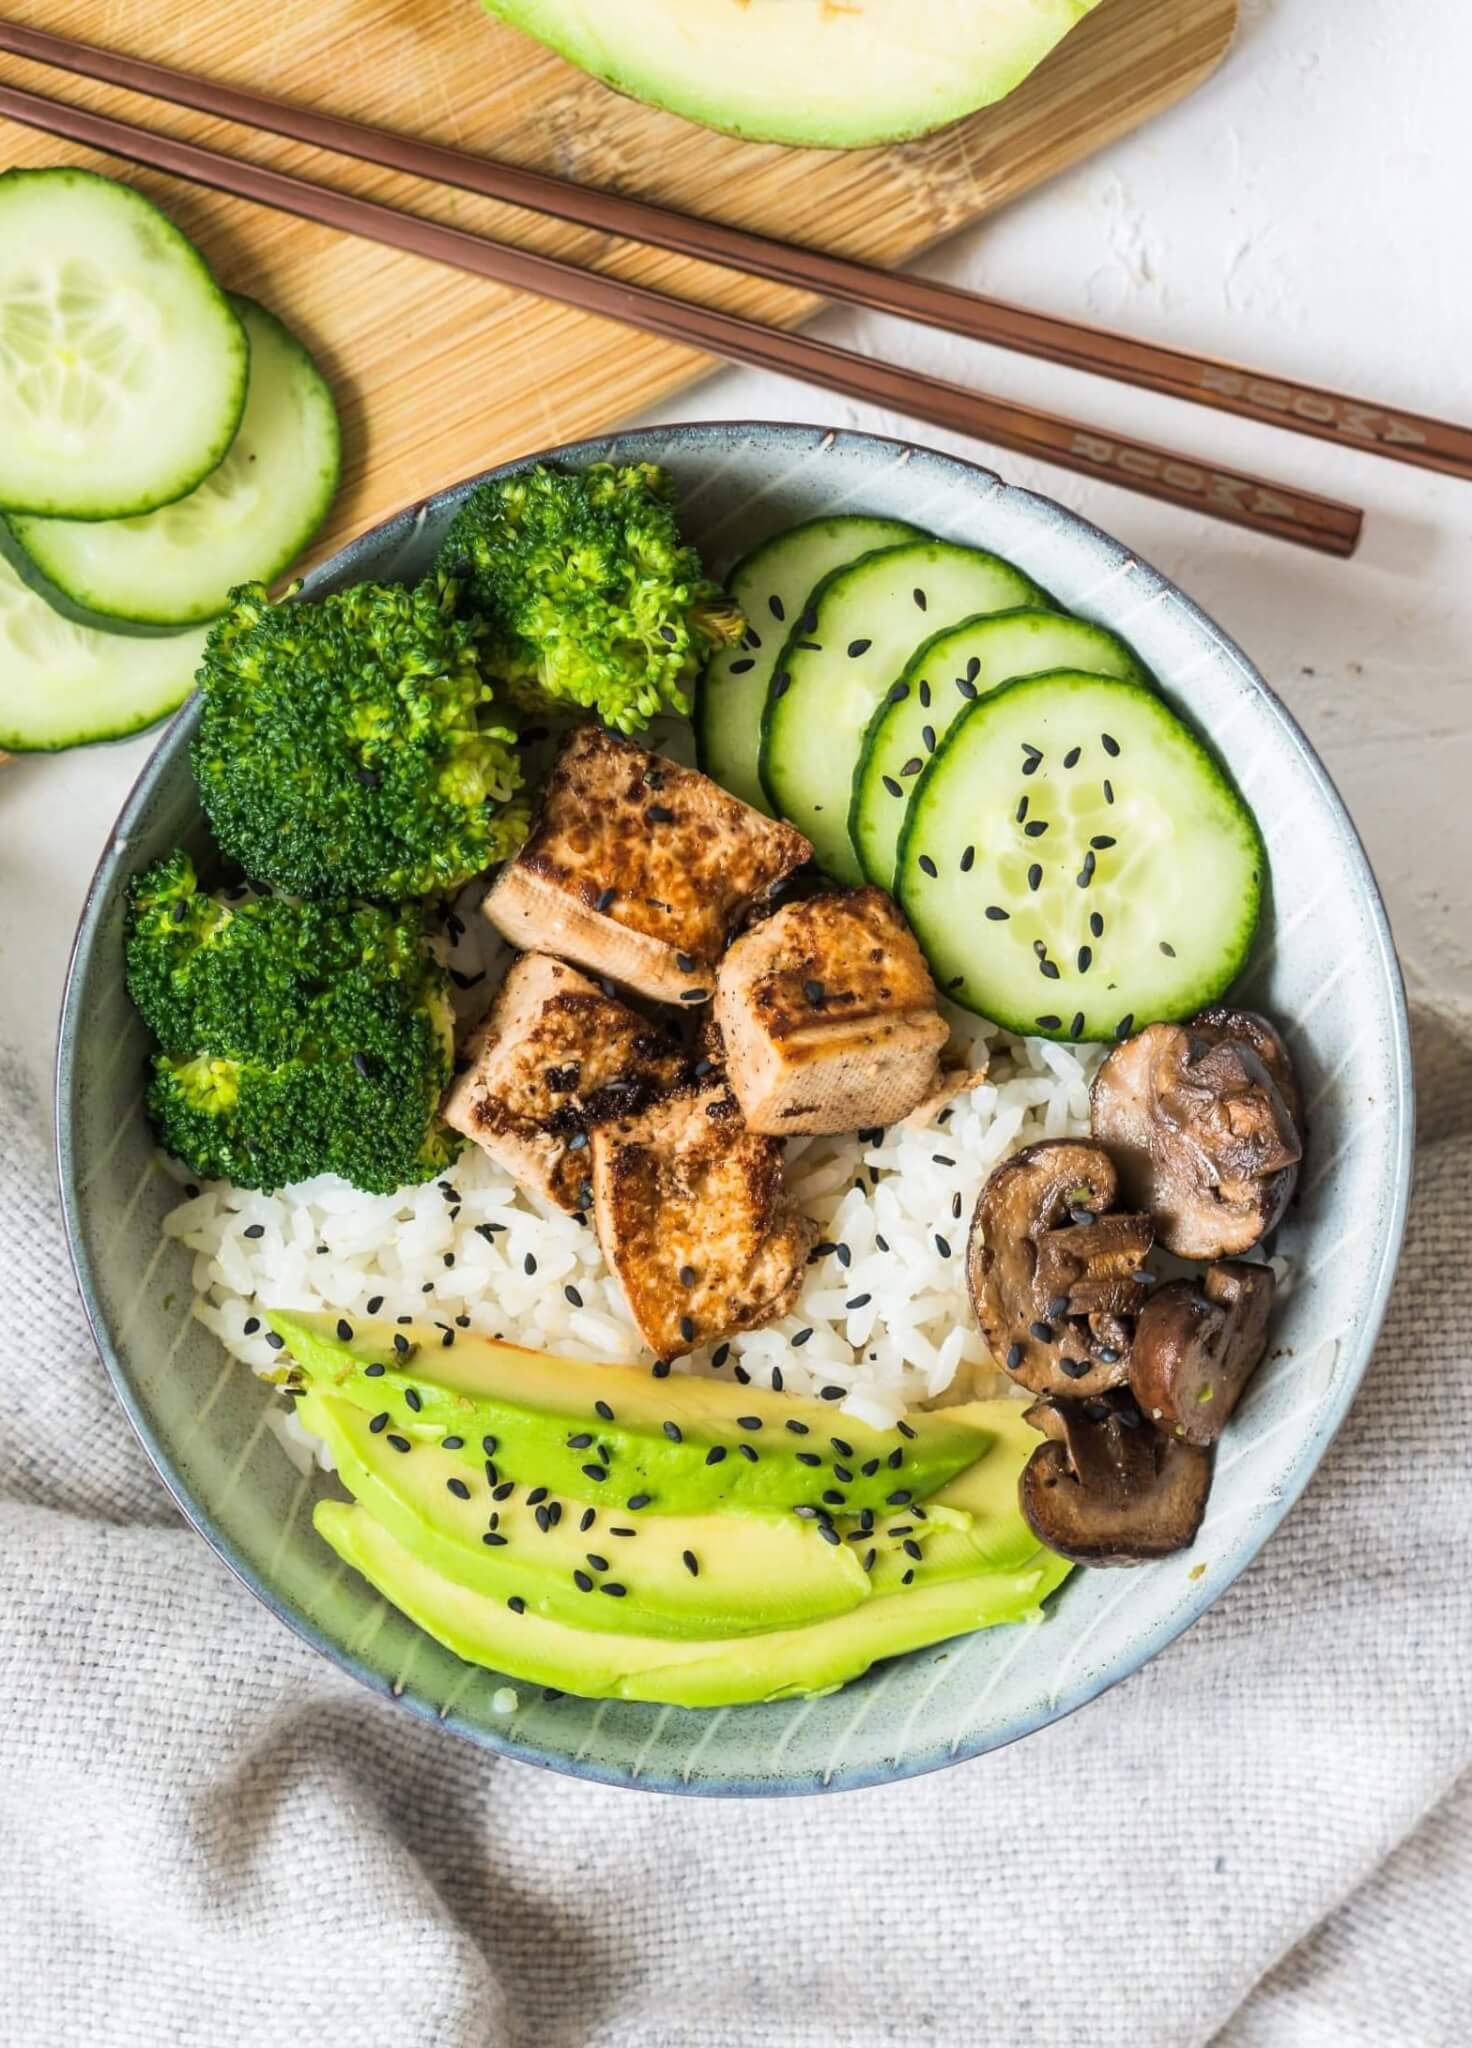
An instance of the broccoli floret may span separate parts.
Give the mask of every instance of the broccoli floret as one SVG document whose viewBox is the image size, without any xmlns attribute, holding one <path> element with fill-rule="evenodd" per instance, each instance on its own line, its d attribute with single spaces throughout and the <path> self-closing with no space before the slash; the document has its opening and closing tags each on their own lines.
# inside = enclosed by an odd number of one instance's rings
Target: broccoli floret
<svg viewBox="0 0 1472 2048">
<path fill-rule="evenodd" d="M 696 551 L 679 540 L 672 477 L 658 466 L 597 464 L 573 474 L 542 467 L 480 487 L 466 502 L 448 532 L 439 557 L 441 572 L 462 580 L 490 635 L 486 661 L 519 703 L 543 699 L 584 707 L 621 732 L 635 732 L 660 710 L 690 711 L 690 686 L 715 648 L 740 638 L 745 626 L 737 606 L 704 573 Z"/>
<path fill-rule="evenodd" d="M 146 1102 L 162 1145 L 200 1176 L 270 1189 L 331 1172 L 370 1192 L 385 1193 L 443 1172 L 460 1144 L 438 1117 L 438 1106 L 452 1072 L 453 1024 L 447 977 L 424 943 L 421 909 L 321 904 L 280 896 L 203 894 L 188 855 L 178 852 L 132 879 L 126 944 L 127 984 L 141 1015 L 159 1041 Z"/>
<path fill-rule="evenodd" d="M 450 890 L 518 847 L 527 828 L 527 807 L 513 796 L 521 781 L 514 731 L 491 706 L 492 685 L 480 666 L 477 626 L 455 616 L 453 588 L 430 581 L 416 588 L 363 584 L 312 602 L 271 603 L 260 584 L 239 587 L 209 637 L 201 670 L 202 704 L 192 759 L 202 801 L 223 850 L 252 876 L 303 896 L 398 899 Z"/>
</svg>

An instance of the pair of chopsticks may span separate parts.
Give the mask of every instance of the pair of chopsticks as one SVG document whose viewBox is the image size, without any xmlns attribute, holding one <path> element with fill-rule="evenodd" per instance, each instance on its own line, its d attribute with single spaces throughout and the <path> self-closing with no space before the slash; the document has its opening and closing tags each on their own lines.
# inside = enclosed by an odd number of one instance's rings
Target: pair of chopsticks
<svg viewBox="0 0 1472 2048">
<path fill-rule="evenodd" d="M 418 177 L 475 192 L 529 210 L 1188 400 L 1450 474 L 1472 478 L 1472 431 L 1035 312 L 927 279 L 909 276 L 317 111 L 1 19 L 0 51 Z M 996 397 L 502 242 L 0 83 L 0 113 L 51 134 L 599 315 L 735 362 L 770 370 L 1338 557 L 1353 553 L 1364 515 L 1356 508 Z"/>
</svg>

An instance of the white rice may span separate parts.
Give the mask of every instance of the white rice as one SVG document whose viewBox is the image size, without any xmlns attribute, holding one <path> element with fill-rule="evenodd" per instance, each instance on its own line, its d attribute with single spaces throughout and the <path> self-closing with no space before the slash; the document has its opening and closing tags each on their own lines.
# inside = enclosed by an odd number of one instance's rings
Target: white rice
<svg viewBox="0 0 1472 2048">
<path fill-rule="evenodd" d="M 976 1066 L 989 1057 L 988 1078 L 922 1129 L 894 1128 L 870 1143 L 854 1135 L 788 1141 L 786 1183 L 795 1206 L 815 1220 L 828 1250 L 810 1265 L 794 1311 L 779 1322 L 678 1362 L 675 1368 L 769 1386 L 775 1368 L 789 1393 L 842 1387 L 835 1409 L 885 1427 L 907 1407 L 1004 1391 L 1009 1386 L 975 1326 L 965 1287 L 965 1240 L 979 1188 L 997 1162 L 1026 1143 L 1089 1133 L 1088 1085 L 1104 1049 L 1011 1038 L 957 1011 L 952 1019 Z M 374 1197 L 327 1176 L 267 1195 L 214 1182 L 184 1200 L 165 1218 L 165 1232 L 193 1251 L 194 1313 L 239 1361 L 264 1377 L 281 1377 L 281 1361 L 266 1341 L 266 1310 L 328 1311 L 356 1321 L 400 1316 L 512 1341 L 580 1360 L 652 1364 L 591 1228 L 524 1191 L 472 1145 L 443 1181 Z M 467 1016 L 481 1013 L 506 960 L 474 910 L 474 897 L 457 905 L 466 928 L 449 957 L 463 973 L 486 969 L 460 1003 Z M 283 1404 L 277 1433 L 300 1463 L 311 1457 L 312 1441 Z"/>
</svg>

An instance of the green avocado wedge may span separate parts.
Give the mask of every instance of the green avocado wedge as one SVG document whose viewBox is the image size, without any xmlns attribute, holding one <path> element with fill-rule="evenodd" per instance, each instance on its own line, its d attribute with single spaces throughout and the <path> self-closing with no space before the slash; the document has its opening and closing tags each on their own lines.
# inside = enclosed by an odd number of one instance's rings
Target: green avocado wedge
<svg viewBox="0 0 1472 2048">
<path fill-rule="evenodd" d="M 643 1369 L 571 1361 L 485 1339 L 461 1337 L 447 1349 L 437 1328 L 349 1324 L 332 1318 L 270 1309 L 266 1317 L 307 1381 L 375 1414 L 388 1413 L 393 1431 L 414 1443 L 459 1438 L 458 1457 L 479 1474 L 491 1456 L 501 1478 L 584 1501 L 598 1508 L 676 1515 L 823 1505 L 824 1494 L 841 1487 L 843 1510 L 881 1509 L 931 1494 L 974 1461 L 986 1440 L 959 1410 L 913 1415 L 892 1431 L 877 1430 L 823 1403 L 675 1372 L 659 1380 Z M 851 1477 L 838 1479 L 835 1459 Z"/>
<path fill-rule="evenodd" d="M 404 1438 L 347 1401 L 313 1390 L 298 1403 L 299 1418 L 331 1448 L 339 1476 L 354 1498 L 410 1553 L 452 1582 L 576 1628 L 684 1639 L 714 1639 L 786 1629 L 842 1613 L 902 1587 L 1027 1566 L 1037 1544 L 1017 1510 L 1017 1477 L 1036 1444 L 1018 1403 L 977 1404 L 973 1416 L 981 1449 L 974 1463 L 929 1501 L 865 1518 L 839 1516 L 827 1526 L 792 1513 L 639 1517 L 551 1495 L 541 1500 L 487 1472 L 472 1478 L 455 1452 Z"/>
<path fill-rule="evenodd" d="M 578 1627 L 537 1608 L 527 1593 L 507 1595 L 446 1576 L 419 1541 L 407 1542 L 366 1503 L 320 1502 L 313 1517 L 319 1534 L 393 1605 L 456 1655 L 514 1678 L 588 1697 L 626 1698 L 697 1707 L 742 1704 L 833 1691 L 881 1659 L 994 1624 L 1039 1619 L 1042 1601 L 1069 1575 L 1069 1563 L 1038 1547 L 1016 1508 L 1016 1477 L 1036 1443 L 1017 1402 L 976 1403 L 966 1410 L 990 1448 L 920 1513 L 912 1506 L 892 1526 L 913 1534 L 875 1537 L 824 1546 L 836 1556 L 885 1546 L 882 1557 L 864 1573 L 861 1597 L 847 1609 L 797 1625 L 698 1636 L 688 1628 L 661 1633 L 651 1622 L 664 1593 L 655 1583 L 660 1568 L 623 1564 L 659 1525 L 651 1521 L 619 1552 L 628 1592 L 611 1600 L 579 1594 L 592 1620 Z M 772 1616 L 771 1589 L 759 1583 L 770 1559 L 750 1541 L 768 1517 L 702 1517 L 701 1577 L 708 1575 L 720 1547 L 731 1551 L 728 1599 L 737 1599 L 742 1581 L 757 1610 Z M 606 1548 L 589 1531 L 586 1542 L 600 1556 Z M 903 1547 L 906 1539 L 922 1551 L 918 1561 Z M 547 1535 L 527 1540 L 553 1542 L 561 1524 Z"/>
<path fill-rule="evenodd" d="M 819 148 L 861 148 L 929 133 L 1009 94 L 1099 0 L 865 0 L 865 5 L 835 5 L 829 0 L 522 0 L 483 0 L 491 12 L 619 91 L 711 128 L 753 140 Z"/>
</svg>

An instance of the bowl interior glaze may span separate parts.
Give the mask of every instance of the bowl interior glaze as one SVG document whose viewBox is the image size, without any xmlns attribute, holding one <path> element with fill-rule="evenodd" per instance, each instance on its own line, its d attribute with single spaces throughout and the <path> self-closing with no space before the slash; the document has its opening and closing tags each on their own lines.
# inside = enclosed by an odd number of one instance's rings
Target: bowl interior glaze
<svg viewBox="0 0 1472 2048">
<path fill-rule="evenodd" d="M 997 1628 L 887 1663 L 839 1694 L 814 1701 L 709 1712 L 542 1697 L 524 1684 L 512 1718 L 491 1711 L 499 1679 L 442 1651 L 337 1561 L 311 1530 L 312 1499 L 333 1482 L 300 1477 L 265 1424 L 269 1393 L 190 1316 L 190 1254 L 158 1233 L 177 1191 L 155 1164 L 139 1098 L 146 1038 L 122 987 L 121 924 L 127 875 L 176 843 L 203 838 L 187 753 L 195 718 L 188 706 L 167 728 L 106 846 L 79 928 L 62 1018 L 58 1071 L 58 1139 L 64 1208 L 80 1285 L 118 1395 L 181 1509 L 228 1563 L 283 1620 L 372 1689 L 492 1750 L 603 1781 L 677 1792 L 756 1795 L 864 1785 L 934 1769 L 1000 1746 L 1079 1706 L 1136 1669 L 1190 1624 L 1250 1561 L 1305 1485 L 1346 1409 L 1373 1345 L 1399 1246 L 1409 1177 L 1411 1088 L 1404 1000 L 1382 904 L 1351 823 L 1306 740 L 1242 653 L 1163 576 L 1059 506 L 955 458 L 876 438 L 796 426 L 716 424 L 641 430 L 562 451 L 575 459 L 651 460 L 675 471 L 690 532 L 718 570 L 782 524 L 843 509 L 897 517 L 1012 558 L 1068 607 L 1125 635 L 1223 757 L 1262 821 L 1271 860 L 1271 901 L 1243 992 L 1285 1024 L 1302 1080 L 1311 1133 L 1300 1198 L 1280 1236 L 1296 1277 L 1280 1313 L 1275 1345 L 1221 1446 L 1208 1516 L 1192 1551 L 1136 1571 L 1077 1572 L 1054 1600 L 1044 1626 Z M 365 534 L 309 579 L 313 594 L 359 579 L 412 577 L 426 567 L 467 482 Z"/>
</svg>

